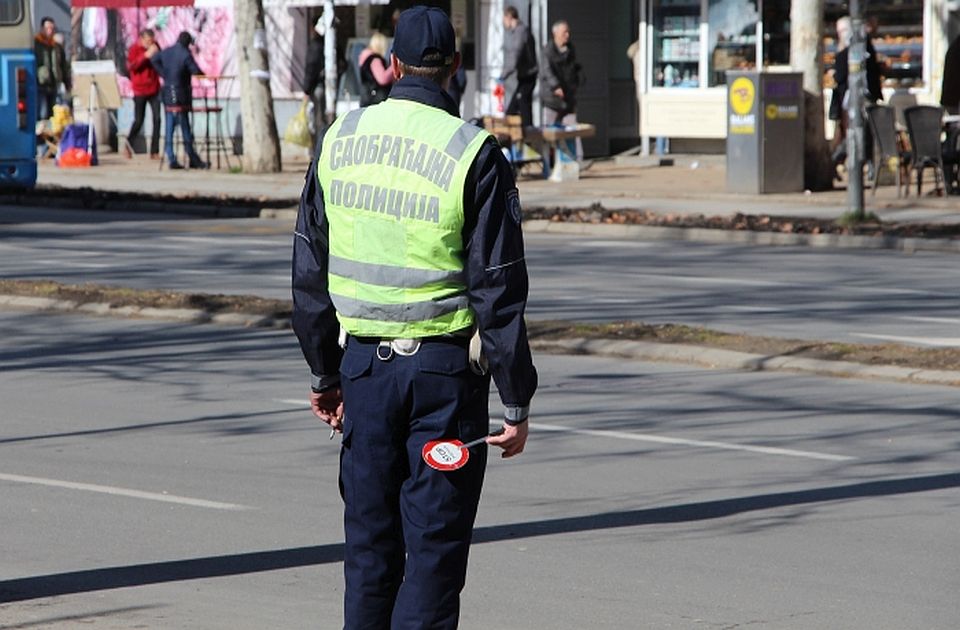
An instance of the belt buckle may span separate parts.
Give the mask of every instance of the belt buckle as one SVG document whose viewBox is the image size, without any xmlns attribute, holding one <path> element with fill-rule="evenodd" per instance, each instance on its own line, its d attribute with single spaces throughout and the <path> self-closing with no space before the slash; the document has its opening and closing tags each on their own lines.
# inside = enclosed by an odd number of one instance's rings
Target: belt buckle
<svg viewBox="0 0 960 630">
<path fill-rule="evenodd" d="M 421 340 L 417 339 L 394 339 L 390 340 L 381 340 L 378 344 L 376 354 L 378 359 L 385 362 L 391 360 L 395 354 L 401 356 L 413 356 L 418 352 L 421 346 Z"/>
<path fill-rule="evenodd" d="M 390 342 L 391 349 L 398 355 L 403 356 L 413 356 L 418 352 L 421 346 L 421 341 L 418 339 L 395 339 Z"/>
</svg>

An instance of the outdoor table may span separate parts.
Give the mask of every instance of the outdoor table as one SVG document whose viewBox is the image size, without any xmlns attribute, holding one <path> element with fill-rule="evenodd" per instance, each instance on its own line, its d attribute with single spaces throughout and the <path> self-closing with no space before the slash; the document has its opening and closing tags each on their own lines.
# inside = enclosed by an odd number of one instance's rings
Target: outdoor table
<svg viewBox="0 0 960 630">
<path fill-rule="evenodd" d="M 524 130 L 524 140 L 531 143 L 540 145 L 543 158 L 544 179 L 549 177 L 557 162 L 561 160 L 576 162 L 575 145 L 571 140 L 593 137 L 596 133 L 596 128 L 593 124 L 580 123 L 568 126 L 531 127 Z M 550 160 L 551 149 L 556 156 L 551 164 Z"/>
</svg>

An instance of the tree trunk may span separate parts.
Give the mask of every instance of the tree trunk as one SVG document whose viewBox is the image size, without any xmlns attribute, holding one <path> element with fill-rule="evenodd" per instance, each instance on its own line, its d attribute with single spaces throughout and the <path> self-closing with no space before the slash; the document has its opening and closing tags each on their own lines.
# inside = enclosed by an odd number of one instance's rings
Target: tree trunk
<svg viewBox="0 0 960 630">
<path fill-rule="evenodd" d="M 804 188 L 818 191 L 832 188 L 834 171 L 828 143 L 825 138 L 822 82 L 823 30 L 824 0 L 806 0 L 791 2 L 791 39 L 790 62 L 793 69 L 803 73 L 805 117 Z"/>
<path fill-rule="evenodd" d="M 280 147 L 273 106 L 267 50 L 264 14 L 262 0 L 234 0 L 234 14 L 238 55 L 243 143 L 242 167 L 244 172 L 251 173 L 279 172 L 281 168 Z"/>
</svg>

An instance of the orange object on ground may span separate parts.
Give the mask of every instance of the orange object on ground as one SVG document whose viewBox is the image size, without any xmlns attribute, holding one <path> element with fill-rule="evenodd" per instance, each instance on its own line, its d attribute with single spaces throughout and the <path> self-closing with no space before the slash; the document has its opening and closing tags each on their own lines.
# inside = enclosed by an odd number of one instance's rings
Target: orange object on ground
<svg viewBox="0 0 960 630">
<path fill-rule="evenodd" d="M 91 166 L 91 155 L 84 149 L 74 147 L 64 150 L 58 159 L 58 165 L 62 168 L 85 168 Z"/>
</svg>

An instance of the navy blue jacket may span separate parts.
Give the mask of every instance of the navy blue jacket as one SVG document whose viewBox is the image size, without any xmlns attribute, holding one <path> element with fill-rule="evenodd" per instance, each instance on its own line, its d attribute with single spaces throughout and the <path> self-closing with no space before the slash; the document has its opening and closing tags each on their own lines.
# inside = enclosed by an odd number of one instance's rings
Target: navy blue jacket
<svg viewBox="0 0 960 630">
<path fill-rule="evenodd" d="M 511 168 L 492 137 L 482 147 L 470 168 L 464 188 L 465 225 L 463 231 L 465 254 L 464 266 L 469 300 L 477 318 L 485 356 L 502 401 L 509 408 L 527 408 L 537 386 L 537 376 L 528 345 L 524 316 L 528 286 L 520 219 L 519 198 Z M 327 288 L 328 226 L 324 210 L 324 198 L 317 176 L 317 156 L 307 171 L 295 232 L 293 258 L 293 326 L 313 376 L 312 383 L 317 389 L 339 383 L 338 371 L 342 352 L 338 345 L 339 326 Z M 421 102 L 458 116 L 458 109 L 450 97 L 431 81 L 414 77 L 404 77 L 394 85 L 389 98 Z"/>
<path fill-rule="evenodd" d="M 151 58 L 151 62 L 163 81 L 162 98 L 164 105 L 190 108 L 192 104 L 192 93 L 191 76 L 203 74 L 189 49 L 177 43 L 159 52 Z"/>
</svg>

